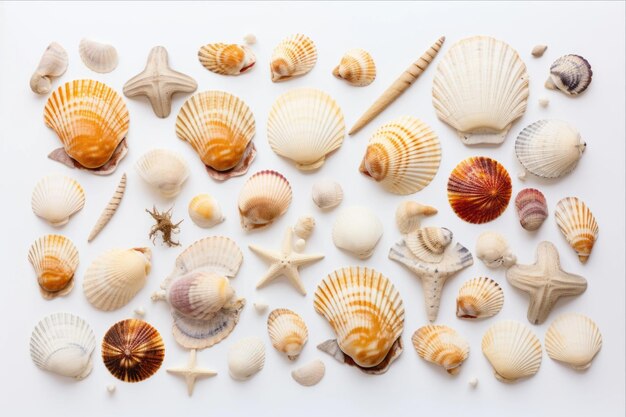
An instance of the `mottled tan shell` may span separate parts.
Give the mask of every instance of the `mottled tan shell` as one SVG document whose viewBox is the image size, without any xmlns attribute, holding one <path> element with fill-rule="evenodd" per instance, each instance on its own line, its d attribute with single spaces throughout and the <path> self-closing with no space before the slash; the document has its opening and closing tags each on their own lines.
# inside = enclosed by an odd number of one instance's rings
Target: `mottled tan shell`
<svg viewBox="0 0 626 417">
<path fill-rule="evenodd" d="M 297 222 L 293 229 L 296 236 L 304 240 L 308 239 L 311 235 L 314 229 L 316 224 L 315 220 L 312 216 L 306 215 L 298 218 Z"/>
<path fill-rule="evenodd" d="M 283 81 L 306 74 L 315 66 L 317 59 L 317 49 L 313 41 L 305 35 L 300 34 L 296 34 L 282 40 L 276 47 L 273 52 L 270 63 L 271 76 L 273 82 Z"/>
<path fill-rule="evenodd" d="M 28 258 L 35 271 L 42 296 L 47 299 L 51 299 L 57 296 L 69 294 L 74 285 L 74 275 L 79 263 L 79 256 L 78 251 L 70 239 L 60 235 L 46 235 L 37 239 L 31 246 L 28 254 Z"/>
<path fill-rule="evenodd" d="M 239 195 L 238 206 L 242 228 L 245 230 L 252 230 L 267 227 L 286 212 L 292 200 L 292 192 L 290 184 L 284 176 L 276 171 L 265 170 L 256 173 L 249 178 L 244 185 Z"/>
<path fill-rule="evenodd" d="M 357 48 L 348 51 L 342 58 L 338 66 L 335 67 L 332 72 L 334 76 L 345 81 L 354 86 L 366 86 L 370 84 L 375 80 L 376 74 L 376 68 L 375 63 L 371 55 L 363 49 Z"/>
<path fill-rule="evenodd" d="M 198 58 L 201 64 L 208 70 L 218 74 L 227 75 L 239 75 L 251 69 L 256 64 L 256 58 L 251 48 L 247 46 L 243 45 L 220 43 L 212 43 L 201 47 L 198 52 Z"/>
<path fill-rule="evenodd" d="M 417 329 L 412 337 L 413 344 L 419 356 L 426 361 L 433 363 L 442 367 L 450 374 L 454 375 L 458 373 L 462 364 L 469 357 L 469 343 L 463 338 L 453 329 L 447 326 L 430 324 Z"/>
<path fill-rule="evenodd" d="M 583 201 L 575 197 L 566 197 L 558 202 L 555 212 L 555 216 L 558 227 L 570 245 L 576 252 L 581 263 L 586 263 L 597 239 L 599 228 L 595 218 L 591 211 Z"/>
<path fill-rule="evenodd" d="M 284 354 L 291 360 L 295 360 L 301 352 L 308 339 L 308 329 L 302 317 L 293 311 L 284 308 L 280 308 L 272 311 L 269 315 L 267 321 L 268 332 L 273 347 L 280 352 Z"/>
<path fill-rule="evenodd" d="M 75 180 L 69 177 L 58 174 L 52 174 L 41 179 L 36 185 L 33 190 L 31 198 L 31 206 L 34 213 L 49 222 L 52 226 L 59 227 L 68 223 L 71 216 L 82 209 L 85 203 L 85 195 L 83 187 Z"/>
<path fill-rule="evenodd" d="M 460 289 L 456 301 L 456 317 L 470 319 L 486 318 L 494 316 L 500 312 L 504 303 L 504 297 L 502 289 L 500 285 L 492 279 L 487 277 L 477 277 L 464 283 Z"/>
<path fill-rule="evenodd" d="M 574 313 L 565 313 L 556 318 L 549 327 L 545 336 L 545 345 L 548 355 L 553 359 L 564 363 L 577 370 L 583 370 L 588 368 L 596 355 L 602 347 L 602 336 L 596 323 L 591 319 L 585 315 Z"/>
</svg>

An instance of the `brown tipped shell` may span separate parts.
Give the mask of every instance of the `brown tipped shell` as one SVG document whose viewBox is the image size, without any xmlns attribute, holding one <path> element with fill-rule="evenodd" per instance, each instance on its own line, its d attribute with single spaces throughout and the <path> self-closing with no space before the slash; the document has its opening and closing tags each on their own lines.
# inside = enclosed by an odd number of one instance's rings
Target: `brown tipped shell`
<svg viewBox="0 0 626 417">
<path fill-rule="evenodd" d="M 545 345 L 547 353 L 553 359 L 565 363 L 578 371 L 586 369 L 590 366 L 593 359 L 602 347 L 602 336 L 596 323 L 588 317 L 581 314 L 573 313 L 565 313 L 556 318 L 552 323 L 548 329 L 545 336 Z"/>
<path fill-rule="evenodd" d="M 550 67 L 550 75 L 545 85 L 548 89 L 557 89 L 568 95 L 575 96 L 585 91 L 591 83 L 593 73 L 589 63 L 584 57 L 577 55 L 572 54 L 565 55 L 557 59 Z"/>
<path fill-rule="evenodd" d="M 401 233 L 407 234 L 419 228 L 420 224 L 421 218 L 425 216 L 431 216 L 438 213 L 436 208 L 418 203 L 413 201 L 404 201 L 398 205 L 395 216 L 396 216 L 396 223 Z"/>
<path fill-rule="evenodd" d="M 283 81 L 306 74 L 315 66 L 317 59 L 317 49 L 313 41 L 305 35 L 300 34 L 296 34 L 282 40 L 276 47 L 273 52 L 270 63 L 271 76 L 273 82 Z"/>
<path fill-rule="evenodd" d="M 79 55 L 84 64 L 90 69 L 99 73 L 108 73 L 113 71 L 117 66 L 119 61 L 117 51 L 112 45 L 88 39 L 81 39 L 79 46 Z"/>
<path fill-rule="evenodd" d="M 517 195 L 515 201 L 516 210 L 522 227 L 526 230 L 531 231 L 538 230 L 548 216 L 548 209 L 545 197 L 538 189 L 528 188 L 520 191 Z"/>
<path fill-rule="evenodd" d="M 56 296 L 69 294 L 74 285 L 74 275 L 79 263 L 79 256 L 78 251 L 70 239 L 60 235 L 45 235 L 36 240 L 32 245 L 29 251 L 28 258 L 35 271 L 42 296 L 47 299 L 55 298 Z"/>
<path fill-rule="evenodd" d="M 201 64 L 208 70 L 215 73 L 225 75 L 239 75 L 247 71 L 253 67 L 256 62 L 256 58 L 251 49 L 247 46 L 234 44 L 216 43 L 212 43 L 201 47 L 198 52 L 198 58 Z"/>
<path fill-rule="evenodd" d="M 405 236 L 405 242 L 410 251 L 419 259 L 431 263 L 438 263 L 443 259 L 444 251 L 451 242 L 453 236 L 451 231 L 445 228 L 435 227 L 424 227 L 411 232 Z"/>
<path fill-rule="evenodd" d="M 456 301 L 456 313 L 457 317 L 471 319 L 486 318 L 494 316 L 500 312 L 504 303 L 504 297 L 502 289 L 498 283 L 487 277 L 477 277 L 464 283 L 460 289 Z"/>
<path fill-rule="evenodd" d="M 271 342 L 274 348 L 285 355 L 291 360 L 295 360 L 301 352 L 308 339 L 308 330 L 306 325 L 301 316 L 290 310 L 281 308 L 273 310 L 269 315 L 267 322 L 268 331 Z"/>
<path fill-rule="evenodd" d="M 458 373 L 462 364 L 469 357 L 469 343 L 463 338 L 453 329 L 447 326 L 430 324 L 422 327 L 415 331 L 412 337 L 413 344 L 419 356 L 426 361 L 433 363 L 442 367 L 450 374 L 454 375 Z"/>
<path fill-rule="evenodd" d="M 593 214 L 583 201 L 575 197 L 566 197 L 558 202 L 555 213 L 556 221 L 559 229 L 570 245 L 577 253 L 581 263 L 586 263 L 589 257 L 598 236 L 599 227 Z"/>
<path fill-rule="evenodd" d="M 286 212 L 292 200 L 292 190 L 290 185 L 286 178 L 281 174 L 275 171 L 269 170 L 265 170 L 256 173 L 249 178 L 244 185 L 239 195 L 238 206 L 242 228 L 245 230 L 252 230 L 267 227 Z"/>
<path fill-rule="evenodd" d="M 372 83 L 376 76 L 376 68 L 375 63 L 371 55 L 365 50 L 357 48 L 348 51 L 342 58 L 338 66 L 335 67 L 332 72 L 334 76 L 345 81 L 354 86 L 366 86 Z"/>
</svg>

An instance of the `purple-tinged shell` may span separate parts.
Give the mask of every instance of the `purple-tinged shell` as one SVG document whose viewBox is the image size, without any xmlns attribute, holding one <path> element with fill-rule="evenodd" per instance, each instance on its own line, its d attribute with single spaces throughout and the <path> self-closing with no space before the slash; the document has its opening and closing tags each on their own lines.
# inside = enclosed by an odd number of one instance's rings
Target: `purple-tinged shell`
<svg viewBox="0 0 626 417">
<path fill-rule="evenodd" d="M 520 191 L 517 195 L 515 201 L 516 210 L 522 227 L 526 230 L 531 231 L 537 230 L 544 222 L 548 215 L 548 209 L 545 197 L 539 190 L 531 188 L 527 188 Z"/>
</svg>

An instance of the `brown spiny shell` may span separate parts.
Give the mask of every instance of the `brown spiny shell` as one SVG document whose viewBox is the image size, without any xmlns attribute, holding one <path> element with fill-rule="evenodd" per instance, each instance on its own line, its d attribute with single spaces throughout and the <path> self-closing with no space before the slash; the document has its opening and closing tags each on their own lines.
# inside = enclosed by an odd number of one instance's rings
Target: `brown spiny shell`
<svg viewBox="0 0 626 417">
<path fill-rule="evenodd" d="M 545 197 L 538 189 L 528 188 L 520 191 L 517 195 L 515 201 L 516 209 L 521 225 L 525 230 L 534 231 L 540 227 L 548 216 L 548 209 Z"/>
<path fill-rule="evenodd" d="M 598 236 L 599 228 L 596 220 L 593 214 L 583 201 L 575 197 L 566 197 L 558 202 L 555 213 L 556 221 L 560 231 L 565 237 L 570 245 L 576 252 L 581 263 L 586 263 L 589 257 Z"/>
<path fill-rule="evenodd" d="M 357 48 L 348 51 L 342 58 L 338 66 L 335 67 L 332 73 L 336 77 L 344 80 L 350 84 L 356 86 L 366 86 L 372 83 L 376 76 L 376 68 L 375 63 L 371 55 L 365 50 Z"/>
<path fill-rule="evenodd" d="M 243 45 L 219 43 L 212 43 L 201 47 L 198 52 L 198 58 L 201 64 L 208 70 L 218 74 L 227 75 L 239 75 L 245 72 L 254 66 L 256 59 L 254 54 L 248 46 Z"/>
<path fill-rule="evenodd" d="M 453 329 L 444 325 L 438 325 L 430 324 L 417 329 L 412 337 L 413 344 L 419 356 L 423 359 L 427 361 L 443 367 L 448 373 L 453 375 L 457 374 L 462 364 L 469 356 L 469 343 L 463 338 Z"/>
<path fill-rule="evenodd" d="M 485 318 L 492 317 L 500 312 L 504 303 L 504 297 L 502 289 L 498 283 L 487 277 L 477 277 L 464 283 L 460 289 L 456 301 L 456 313 L 457 317 L 470 319 Z"/>
<path fill-rule="evenodd" d="M 288 80 L 294 77 L 301 76 L 312 70 L 316 63 L 317 59 L 317 49 L 313 41 L 305 35 L 300 34 L 296 34 L 282 40 L 274 50 L 271 59 L 270 66 L 272 81 L 276 82 Z"/>
<path fill-rule="evenodd" d="M 73 287 L 74 283 L 73 278 L 79 263 L 78 251 L 70 239 L 60 235 L 54 235 L 52 234 L 43 236 L 36 240 L 32 245 L 29 251 L 28 258 L 36 273 L 38 282 L 42 296 L 48 300 L 60 295 L 65 295 L 69 293 Z"/>
<path fill-rule="evenodd" d="M 286 212 L 292 200 L 292 190 L 290 185 L 286 178 L 281 174 L 275 171 L 269 170 L 265 170 L 256 173 L 249 178 L 244 185 L 239 195 L 238 204 L 242 228 L 245 230 L 252 230 L 267 227 Z"/>
</svg>

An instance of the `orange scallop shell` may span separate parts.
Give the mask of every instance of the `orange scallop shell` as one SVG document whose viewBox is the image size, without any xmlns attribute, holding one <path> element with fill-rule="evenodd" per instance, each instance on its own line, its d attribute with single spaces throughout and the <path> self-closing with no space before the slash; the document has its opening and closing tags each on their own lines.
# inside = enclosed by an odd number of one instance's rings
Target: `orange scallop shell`
<svg viewBox="0 0 626 417">
<path fill-rule="evenodd" d="M 470 157 L 459 163 L 452 172 L 449 178 L 447 187 L 449 203 L 458 217 L 470 223 L 481 224 L 494 220 L 504 212 L 509 203 L 512 191 L 511 178 L 506 169 L 496 160 L 486 157 Z"/>
</svg>

